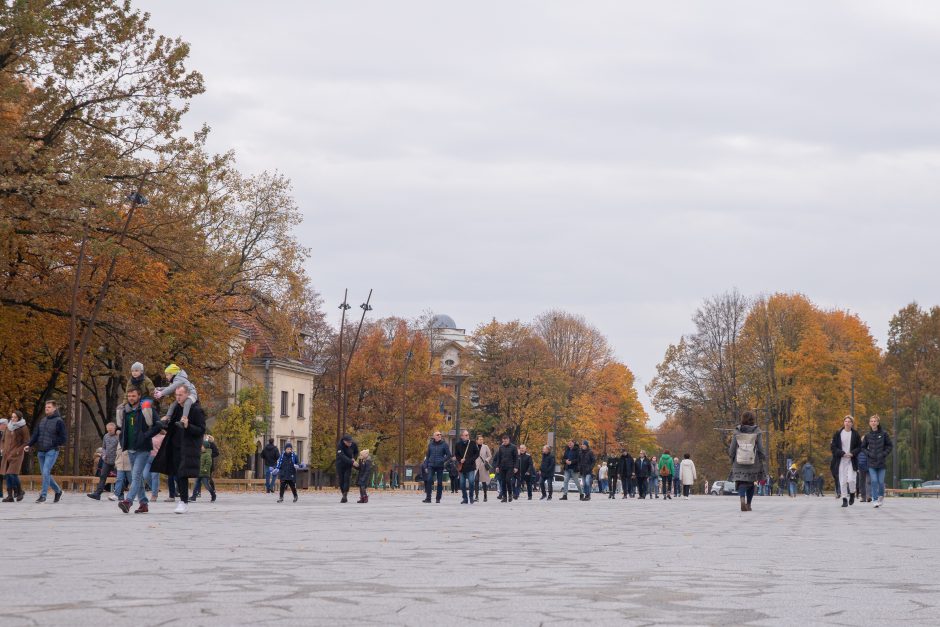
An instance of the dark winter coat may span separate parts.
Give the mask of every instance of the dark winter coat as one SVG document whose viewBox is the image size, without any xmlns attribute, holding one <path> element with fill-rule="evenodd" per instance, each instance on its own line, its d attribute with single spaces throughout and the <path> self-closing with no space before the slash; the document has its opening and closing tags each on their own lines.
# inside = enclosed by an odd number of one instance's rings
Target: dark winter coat
<svg viewBox="0 0 940 627">
<path fill-rule="evenodd" d="M 765 463 L 767 458 L 763 443 L 762 433 L 756 425 L 739 425 L 734 431 L 729 448 L 729 453 L 732 463 L 732 467 L 730 481 L 757 482 L 766 478 Z M 741 464 L 737 462 L 738 434 L 751 434 L 757 433 L 755 444 L 755 462 L 751 464 Z"/>
<path fill-rule="evenodd" d="M 886 461 L 893 449 L 893 444 L 887 432 L 879 425 L 878 430 L 870 431 L 862 440 L 862 448 L 865 449 L 868 455 L 868 468 L 881 469 L 886 467 Z"/>
<path fill-rule="evenodd" d="M 296 465 L 298 461 L 297 455 L 292 450 L 289 454 L 286 450 L 277 460 L 275 466 L 275 471 L 281 481 L 291 481 L 295 480 L 296 474 Z"/>
<path fill-rule="evenodd" d="M 638 480 L 639 479 L 646 479 L 650 477 L 652 472 L 652 465 L 651 460 L 647 457 L 639 457 L 635 459 L 634 468 L 634 472 Z"/>
<path fill-rule="evenodd" d="M 435 470 L 439 469 L 443 469 L 446 463 L 452 456 L 447 444 L 443 439 L 439 442 L 433 440 L 429 443 L 425 458 L 428 462 L 430 468 Z"/>
<path fill-rule="evenodd" d="M 528 452 L 523 454 L 519 454 L 518 459 L 518 466 L 519 476 L 523 478 L 535 474 L 535 468 L 532 457 Z"/>
<path fill-rule="evenodd" d="M 156 434 L 152 430 L 154 423 L 154 413 L 153 400 L 148 398 L 140 400 L 135 408 L 126 403 L 119 408 L 117 415 L 117 427 L 120 431 L 120 444 L 123 451 L 152 451 L 152 437 Z"/>
<path fill-rule="evenodd" d="M 56 412 L 49 416 L 44 416 L 40 421 L 36 430 L 30 439 L 28 445 L 31 449 L 35 447 L 37 451 L 46 452 L 58 448 L 65 445 L 67 441 L 67 433 L 65 424 L 57 410 Z"/>
<path fill-rule="evenodd" d="M 596 462 L 596 457 L 593 451 L 589 448 L 585 449 L 580 449 L 578 454 L 577 471 L 582 475 L 593 474 L 593 469 Z"/>
<path fill-rule="evenodd" d="M 494 458 L 493 462 L 493 466 L 502 472 L 516 468 L 519 459 L 518 450 L 516 446 L 511 443 L 504 445 L 500 445 Z"/>
<path fill-rule="evenodd" d="M 834 477 L 838 477 L 839 466 L 844 454 L 842 449 L 841 432 L 845 429 L 840 429 L 835 432 L 830 447 L 833 456 L 830 465 L 830 469 Z M 851 460 L 853 470 L 858 471 L 858 454 L 861 448 L 861 439 L 856 429 L 853 428 L 851 432 L 849 453 L 852 455 Z"/>
<path fill-rule="evenodd" d="M 626 479 L 631 477 L 635 471 L 634 467 L 635 465 L 634 460 L 628 452 L 620 456 L 619 468 L 621 477 Z"/>
<path fill-rule="evenodd" d="M 554 473 L 556 461 L 553 452 L 545 453 L 543 451 L 540 466 L 540 472 L 543 477 L 552 477 Z"/>
<path fill-rule="evenodd" d="M 358 459 L 359 451 L 357 443 L 352 440 L 348 445 L 344 440 L 340 440 L 337 450 L 336 459 L 336 464 L 337 470 L 344 470 L 352 467 L 354 462 Z"/>
<path fill-rule="evenodd" d="M 152 463 L 151 471 L 184 478 L 194 478 L 199 477 L 201 451 L 205 429 L 205 415 L 198 400 L 190 409 L 188 426 L 184 429 L 181 425 L 183 405 L 175 407 L 165 428 L 167 433 Z M 158 421 L 154 426 L 152 436 L 159 432 L 162 423 Z"/>
<path fill-rule="evenodd" d="M 569 470 L 573 472 L 578 472 L 579 449 L 576 447 L 572 448 L 567 446 L 563 454 L 562 472 Z M 570 461 L 570 464 L 563 463 Z"/>
<path fill-rule="evenodd" d="M 373 465 L 371 458 L 365 460 L 361 460 L 358 471 L 357 484 L 358 487 L 368 487 Z"/>
<path fill-rule="evenodd" d="M 454 454 L 457 460 L 458 465 L 462 462 L 461 472 L 475 472 L 476 468 L 476 461 L 479 456 L 480 451 L 475 441 L 471 440 L 465 442 L 462 439 L 455 444 Z M 463 457 L 466 453 L 466 458 Z"/>
<path fill-rule="evenodd" d="M 274 466 L 277 464 L 280 457 L 280 452 L 277 446 L 268 442 L 262 450 L 261 455 L 264 464 L 268 466 Z"/>
</svg>

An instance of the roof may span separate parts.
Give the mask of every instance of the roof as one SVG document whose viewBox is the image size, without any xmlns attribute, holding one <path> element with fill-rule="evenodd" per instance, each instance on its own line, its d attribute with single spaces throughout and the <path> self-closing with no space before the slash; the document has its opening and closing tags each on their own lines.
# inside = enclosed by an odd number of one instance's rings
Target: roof
<svg viewBox="0 0 940 627">
<path fill-rule="evenodd" d="M 246 356 L 253 361 L 260 362 L 271 360 L 288 367 L 295 366 L 300 369 L 309 370 L 321 375 L 325 369 L 322 363 L 317 363 L 308 359 L 300 359 L 279 347 L 272 333 L 251 316 L 242 312 L 235 312 L 231 318 L 231 325 L 238 329 L 246 336 L 247 340 L 244 350 Z"/>
<path fill-rule="evenodd" d="M 453 318 L 445 314 L 437 314 L 432 317 L 430 323 L 430 327 L 436 329 L 457 329 L 457 325 Z"/>
</svg>

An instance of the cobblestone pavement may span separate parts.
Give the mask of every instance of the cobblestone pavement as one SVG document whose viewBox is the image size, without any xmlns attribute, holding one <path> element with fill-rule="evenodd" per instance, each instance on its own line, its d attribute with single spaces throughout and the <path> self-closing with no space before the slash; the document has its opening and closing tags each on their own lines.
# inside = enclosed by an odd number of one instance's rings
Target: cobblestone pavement
<svg viewBox="0 0 940 627">
<path fill-rule="evenodd" d="M 2 549 L 0 625 L 186 625 L 272 624 L 427 625 L 460 624 L 569 625 L 573 624 L 792 625 L 940 624 L 940 544 L 938 499 L 892 499 L 879 511 L 864 503 L 842 510 L 834 498 L 756 498 L 753 513 L 740 513 L 736 497 L 694 497 L 690 500 L 616 501 L 595 497 L 592 501 L 487 503 L 464 507 L 449 493 L 442 504 L 422 504 L 415 494 L 374 494 L 369 505 L 339 504 L 337 495 L 302 493 L 299 503 L 276 503 L 272 496 L 221 494 L 218 503 L 197 502 L 186 515 L 174 515 L 172 503 L 155 503 L 149 515 L 123 515 L 114 503 L 67 493 L 60 504 L 4 503 L 0 507 L 5 542 Z"/>
</svg>

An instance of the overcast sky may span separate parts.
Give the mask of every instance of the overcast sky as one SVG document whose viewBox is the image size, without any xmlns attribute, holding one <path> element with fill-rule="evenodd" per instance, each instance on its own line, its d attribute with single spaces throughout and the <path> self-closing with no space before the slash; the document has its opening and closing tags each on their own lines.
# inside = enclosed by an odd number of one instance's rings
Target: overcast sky
<svg viewBox="0 0 940 627">
<path fill-rule="evenodd" d="M 292 2 L 152 0 L 136 4 L 150 12 L 156 31 L 191 42 L 191 67 L 205 74 L 207 93 L 194 100 L 186 127 L 212 126 L 211 149 L 235 149 L 243 171 L 280 170 L 292 179 L 305 220 L 296 236 L 313 251 L 307 267 L 332 316 L 346 286 L 357 304 L 374 288 L 375 315 L 415 316 L 428 309 L 449 314 L 470 330 L 489 318 L 526 320 L 555 306 L 583 314 L 608 336 L 618 356 L 633 369 L 654 423 L 659 422 L 643 392 L 667 346 L 691 329 L 690 316 L 703 298 L 736 287 L 747 295 L 799 290 L 822 306 L 848 308 L 867 321 L 883 347 L 889 316 L 912 299 L 928 305 L 940 302 L 937 200 L 940 190 L 940 3 L 833 3 L 431 2 Z"/>
</svg>

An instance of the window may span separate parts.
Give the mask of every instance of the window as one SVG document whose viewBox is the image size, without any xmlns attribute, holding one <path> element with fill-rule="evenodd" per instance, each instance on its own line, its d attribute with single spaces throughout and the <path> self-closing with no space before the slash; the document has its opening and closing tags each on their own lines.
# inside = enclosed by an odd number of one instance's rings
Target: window
<svg viewBox="0 0 940 627">
<path fill-rule="evenodd" d="M 294 451 L 297 456 L 297 463 L 300 464 L 304 463 L 303 455 L 304 447 L 304 441 L 299 439 L 294 443 Z"/>
<path fill-rule="evenodd" d="M 453 359 L 448 359 L 444 362 L 446 366 L 454 366 L 455 363 Z"/>
<path fill-rule="evenodd" d="M 288 417 L 289 415 L 288 411 L 289 395 L 288 391 L 281 391 L 281 402 L 280 415 L 283 417 Z"/>
<path fill-rule="evenodd" d="M 297 402 L 298 406 L 297 413 L 297 417 L 302 419 L 305 418 L 305 394 L 297 394 Z"/>
</svg>

